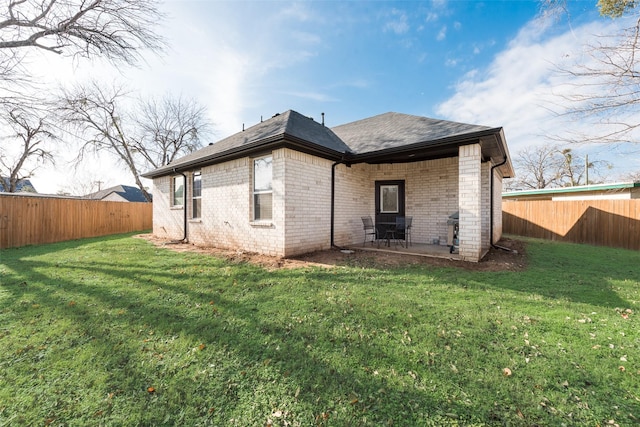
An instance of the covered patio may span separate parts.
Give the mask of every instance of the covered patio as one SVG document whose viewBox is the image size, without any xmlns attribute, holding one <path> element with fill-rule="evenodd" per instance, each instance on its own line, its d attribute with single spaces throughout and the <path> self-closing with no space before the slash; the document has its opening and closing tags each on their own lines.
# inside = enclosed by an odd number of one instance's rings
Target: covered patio
<svg viewBox="0 0 640 427">
<path fill-rule="evenodd" d="M 502 235 L 501 201 L 502 179 L 513 174 L 502 129 L 448 122 L 390 113 L 332 129 L 353 150 L 341 161 L 334 163 L 332 169 L 332 246 L 347 247 L 362 245 L 362 217 L 370 216 L 378 228 L 393 224 L 398 217 L 413 218 L 412 234 L 414 245 L 407 247 L 395 246 L 379 249 L 416 255 L 452 258 L 475 262 L 479 261 Z M 459 225 L 457 254 L 449 254 L 447 221 L 455 215 Z M 375 244 L 373 250 L 379 250 Z"/>
</svg>

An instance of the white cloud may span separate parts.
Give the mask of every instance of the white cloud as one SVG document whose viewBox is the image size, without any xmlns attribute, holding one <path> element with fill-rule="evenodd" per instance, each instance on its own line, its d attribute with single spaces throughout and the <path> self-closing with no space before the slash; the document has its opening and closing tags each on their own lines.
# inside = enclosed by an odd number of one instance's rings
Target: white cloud
<svg viewBox="0 0 640 427">
<path fill-rule="evenodd" d="M 435 12 L 431 11 L 429 12 L 428 12 L 425 18 L 425 22 L 436 22 L 439 18 L 439 14 Z"/>
<path fill-rule="evenodd" d="M 447 30 L 447 26 L 445 25 L 442 27 L 441 28 L 436 37 L 437 40 L 440 41 L 444 40 L 446 37 Z"/>
<path fill-rule="evenodd" d="M 409 31 L 410 27 L 409 27 L 407 15 L 403 12 L 397 9 L 392 9 L 390 13 L 390 20 L 385 23 L 384 27 L 384 31 L 389 31 L 393 32 L 398 35 L 405 34 Z"/>
<path fill-rule="evenodd" d="M 546 22 L 533 21 L 524 27 L 506 49 L 498 54 L 487 68 L 467 73 L 456 85 L 454 95 L 437 107 L 437 113 L 450 120 L 493 126 L 504 126 L 512 157 L 525 147 L 549 143 L 549 137 L 569 131 L 593 133 L 593 124 L 575 120 L 570 122 L 550 111 L 565 101 L 557 94 L 575 87 L 566 84 L 572 83 L 569 78 L 558 73 L 557 66 L 568 57 L 582 57 L 585 43 L 612 29 L 612 23 L 599 21 L 583 25 L 561 34 L 548 36 L 546 32 L 549 28 Z M 624 170 L 629 162 L 619 153 L 604 150 L 602 146 L 580 148 L 592 150 Z"/>
<path fill-rule="evenodd" d="M 294 96 L 298 98 L 308 99 L 321 102 L 333 102 L 337 101 L 337 99 L 324 93 L 316 92 L 287 92 L 283 94 Z"/>
<path fill-rule="evenodd" d="M 434 22 L 438 21 L 443 14 L 448 14 L 447 10 L 448 0 L 433 0 L 431 3 L 431 7 L 427 13 L 425 18 L 425 22 Z"/>
</svg>

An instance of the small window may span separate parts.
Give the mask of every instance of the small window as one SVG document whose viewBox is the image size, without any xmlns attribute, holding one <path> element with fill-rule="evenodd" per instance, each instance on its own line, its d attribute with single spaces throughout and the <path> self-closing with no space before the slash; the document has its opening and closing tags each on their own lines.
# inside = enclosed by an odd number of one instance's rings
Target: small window
<svg viewBox="0 0 640 427">
<path fill-rule="evenodd" d="M 182 176 L 172 176 L 172 201 L 171 206 L 183 206 L 184 202 L 184 180 Z"/>
<path fill-rule="evenodd" d="M 381 213 L 398 213 L 399 211 L 398 185 L 381 185 L 380 187 Z"/>
<path fill-rule="evenodd" d="M 201 183 L 201 171 L 197 171 L 193 173 L 192 180 L 192 218 L 200 218 L 201 216 L 202 188 Z"/>
<path fill-rule="evenodd" d="M 254 160 L 253 193 L 253 204 L 254 220 L 272 220 L 272 156 L 259 158 Z"/>
</svg>

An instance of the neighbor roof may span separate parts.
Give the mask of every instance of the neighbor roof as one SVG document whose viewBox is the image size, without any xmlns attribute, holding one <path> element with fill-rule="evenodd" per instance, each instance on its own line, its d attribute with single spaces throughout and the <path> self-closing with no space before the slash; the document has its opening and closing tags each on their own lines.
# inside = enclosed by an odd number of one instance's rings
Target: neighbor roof
<svg viewBox="0 0 640 427">
<path fill-rule="evenodd" d="M 459 146 L 474 143 L 481 143 L 484 160 L 492 160 L 495 165 L 507 159 L 502 171 L 506 177 L 514 176 L 502 128 L 492 128 L 391 112 L 331 128 L 317 122 L 294 111 L 289 110 L 222 140 L 176 160 L 170 164 L 144 174 L 148 178 L 166 175 L 237 158 L 281 147 L 288 147 L 332 160 L 348 163 L 398 163 L 457 156 Z"/>
<path fill-rule="evenodd" d="M 148 202 L 139 188 L 131 186 L 123 185 L 119 185 L 112 187 L 92 193 L 82 197 L 85 198 L 95 200 L 102 200 L 110 194 L 115 193 L 124 199 L 130 202 Z"/>
<path fill-rule="evenodd" d="M 523 196 L 549 195 L 569 193 L 592 192 L 598 192 L 617 191 L 635 188 L 640 188 L 640 182 L 625 182 L 621 183 L 611 183 L 586 185 L 567 187 L 537 189 L 506 192 L 502 194 L 502 198 L 515 198 Z"/>
<path fill-rule="evenodd" d="M 22 191 L 37 193 L 37 192 L 32 184 L 29 179 L 19 179 L 16 184 L 16 192 L 24 192 Z M 0 182 L 0 192 L 4 192 L 9 190 L 10 185 L 10 181 L 9 177 L 1 177 Z"/>
</svg>

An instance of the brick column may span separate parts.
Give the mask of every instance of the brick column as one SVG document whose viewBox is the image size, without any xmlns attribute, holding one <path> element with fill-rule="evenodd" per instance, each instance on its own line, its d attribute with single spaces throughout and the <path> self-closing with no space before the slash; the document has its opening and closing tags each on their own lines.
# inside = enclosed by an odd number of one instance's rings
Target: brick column
<svg viewBox="0 0 640 427">
<path fill-rule="evenodd" d="M 459 199 L 459 254 L 463 260 L 478 262 L 481 256 L 482 246 L 482 193 L 481 148 L 479 144 L 473 144 L 459 147 L 459 181 L 458 185 Z"/>
</svg>

